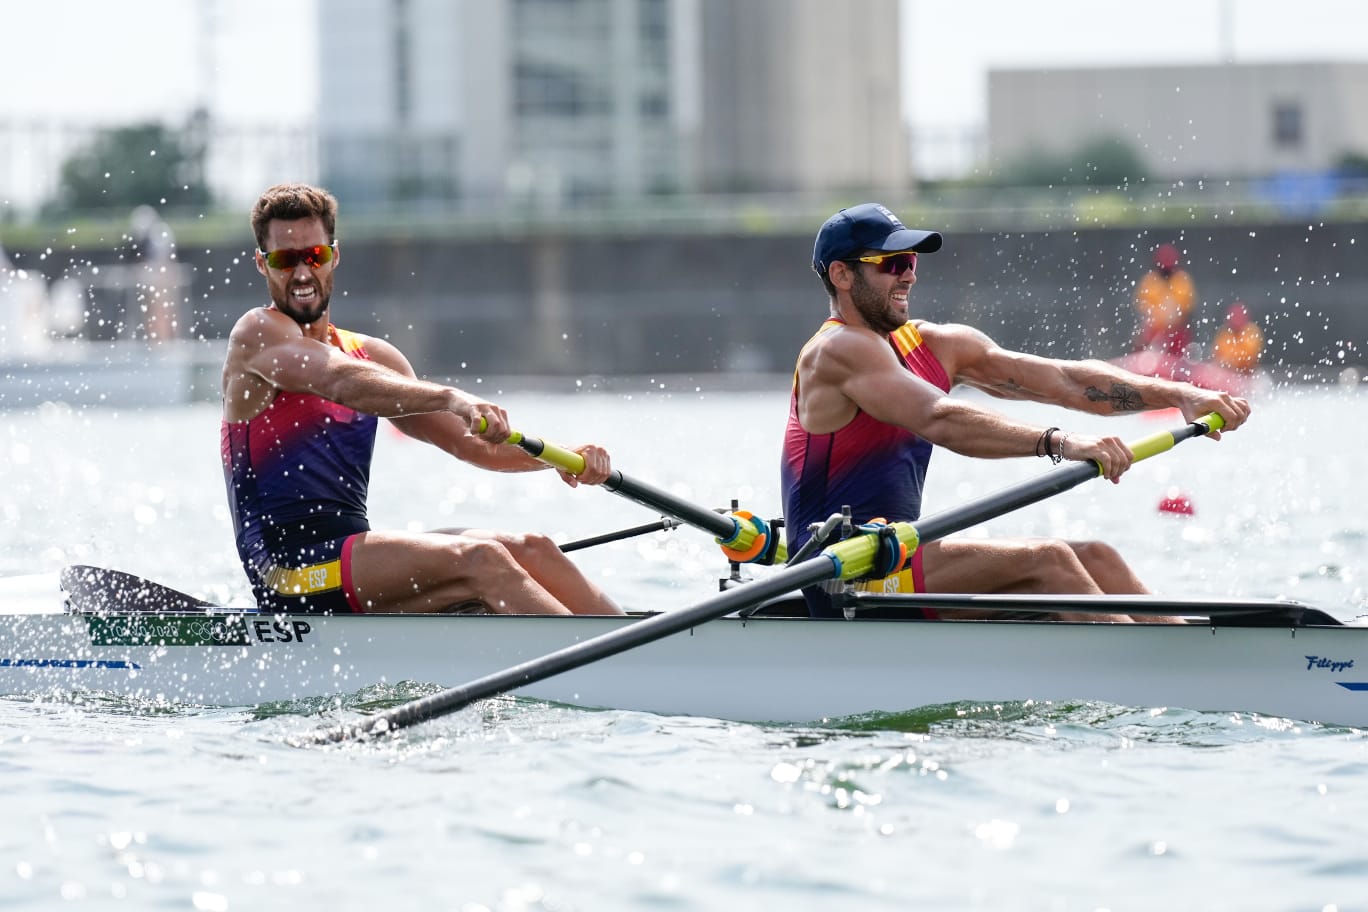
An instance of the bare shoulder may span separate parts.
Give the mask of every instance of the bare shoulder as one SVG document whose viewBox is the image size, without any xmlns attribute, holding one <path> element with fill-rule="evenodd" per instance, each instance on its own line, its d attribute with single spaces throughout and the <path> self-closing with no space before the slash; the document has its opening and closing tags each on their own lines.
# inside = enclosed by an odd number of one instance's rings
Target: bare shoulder
<svg viewBox="0 0 1368 912">
<path fill-rule="evenodd" d="M 357 333 L 357 337 L 362 343 L 369 358 L 376 363 L 410 376 L 417 376 L 408 359 L 396 345 L 382 338 Z"/>
<path fill-rule="evenodd" d="M 960 348 L 980 348 L 995 347 L 995 343 L 988 335 L 973 327 L 957 323 L 936 323 L 916 319 L 913 323 L 922 337 L 933 346 L 939 345 Z"/>
<path fill-rule="evenodd" d="M 265 307 L 257 307 L 245 312 L 237 321 L 229 334 L 230 354 L 234 351 L 255 351 L 275 343 L 298 337 L 302 334 L 297 324 L 278 311 Z"/>
<path fill-rule="evenodd" d="M 833 381 L 892 354 L 884 338 L 866 327 L 840 326 L 813 339 L 802 351 L 799 360 L 800 370 L 811 374 L 814 379 Z"/>
<path fill-rule="evenodd" d="M 913 321 L 918 331 L 954 382 L 960 382 L 982 370 L 990 358 L 1003 351 L 988 335 L 973 327 L 957 323 L 934 323 L 927 321 Z"/>
<path fill-rule="evenodd" d="M 269 308 L 259 307 L 247 311 L 238 319 L 230 333 L 222 376 L 223 410 L 224 418 L 229 421 L 244 421 L 256 416 L 270 403 L 275 393 L 274 385 L 264 378 L 258 365 L 262 357 L 270 358 L 276 350 L 302 337 L 298 326 L 282 314 Z"/>
</svg>

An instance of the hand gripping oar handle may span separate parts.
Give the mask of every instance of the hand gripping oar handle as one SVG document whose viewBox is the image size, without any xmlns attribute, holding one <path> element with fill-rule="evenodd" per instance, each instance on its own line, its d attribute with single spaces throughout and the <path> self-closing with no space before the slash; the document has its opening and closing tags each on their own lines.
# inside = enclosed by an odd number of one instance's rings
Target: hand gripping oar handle
<svg viewBox="0 0 1368 912">
<path fill-rule="evenodd" d="M 952 511 L 917 522 L 916 527 L 922 542 L 936 539 L 1070 489 L 1102 474 L 1102 466 L 1093 460 L 1074 463 L 1004 489 L 956 511 Z M 1193 422 L 1171 431 L 1162 431 L 1128 444 L 1135 461 L 1143 460 L 1173 448 L 1178 443 L 1192 437 L 1205 435 L 1224 426 L 1224 418 L 1213 412 Z M 957 522 L 961 516 L 969 517 L 970 522 L 942 532 L 939 526 L 953 515 Z M 899 537 L 907 543 L 910 551 L 918 545 L 915 540 L 908 542 L 901 532 Z"/>
<path fill-rule="evenodd" d="M 785 567 L 764 578 L 736 587 L 688 608 L 647 617 L 611 631 L 462 685 L 384 711 L 352 725 L 321 729 L 294 740 L 299 744 L 335 742 L 405 727 L 455 711 L 474 703 L 649 643 L 824 580 L 858 578 L 871 573 L 878 548 L 878 535 L 860 535 L 832 545 L 810 560 Z M 1062 486 L 1050 478 L 1038 479 L 915 523 L 893 523 L 900 539 L 912 548 L 970 527 L 1022 505 L 1032 503 L 1100 475 L 1100 467 L 1088 461 L 1046 475 L 1070 477 Z M 1214 413 L 1186 427 L 1145 438 L 1130 447 L 1138 460 L 1172 449 L 1177 442 L 1221 428 L 1224 421 Z"/>
<path fill-rule="evenodd" d="M 778 534 L 761 521 L 748 515 L 716 512 L 685 501 L 661 489 L 627 476 L 615 469 L 601 487 L 708 532 L 716 537 L 717 542 L 728 552 L 743 553 L 766 550 L 769 536 Z M 518 446 L 539 461 L 577 476 L 585 470 L 585 461 L 580 454 L 512 430 L 506 442 Z M 780 539 L 774 548 L 773 561 L 780 564 L 787 560 L 786 544 Z M 481 417 L 477 429 L 483 431 L 486 422 Z"/>
</svg>

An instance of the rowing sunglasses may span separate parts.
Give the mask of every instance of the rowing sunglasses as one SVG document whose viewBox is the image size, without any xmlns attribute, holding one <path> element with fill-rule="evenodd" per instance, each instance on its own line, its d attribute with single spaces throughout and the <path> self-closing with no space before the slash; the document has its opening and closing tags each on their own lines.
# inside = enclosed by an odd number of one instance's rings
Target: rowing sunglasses
<svg viewBox="0 0 1368 912">
<path fill-rule="evenodd" d="M 856 257 L 855 261 L 875 265 L 878 272 L 896 275 L 900 275 L 908 269 L 915 271 L 917 260 L 917 253 L 913 251 Z"/>
<path fill-rule="evenodd" d="M 270 251 L 259 251 L 270 268 L 278 270 L 292 270 L 302 261 L 313 269 L 317 269 L 333 260 L 336 253 L 336 243 L 329 245 L 320 245 L 295 249 L 284 248 Z"/>
</svg>

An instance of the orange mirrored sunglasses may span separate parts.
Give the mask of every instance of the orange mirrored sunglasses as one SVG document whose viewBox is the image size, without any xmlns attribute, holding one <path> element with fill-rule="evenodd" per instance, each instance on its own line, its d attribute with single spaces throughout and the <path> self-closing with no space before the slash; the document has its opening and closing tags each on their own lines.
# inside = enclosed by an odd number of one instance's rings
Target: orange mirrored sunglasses
<svg viewBox="0 0 1368 912">
<path fill-rule="evenodd" d="M 313 269 L 317 269 L 333 260 L 336 252 L 336 243 L 329 245 L 323 245 L 294 249 L 285 248 L 269 251 L 259 251 L 270 268 L 278 270 L 292 270 L 302 261 Z"/>
</svg>

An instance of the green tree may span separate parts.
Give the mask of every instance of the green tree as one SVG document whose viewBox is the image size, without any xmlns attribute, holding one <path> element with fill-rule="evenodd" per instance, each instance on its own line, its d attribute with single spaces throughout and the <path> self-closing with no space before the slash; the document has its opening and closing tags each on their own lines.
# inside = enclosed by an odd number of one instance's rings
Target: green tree
<svg viewBox="0 0 1368 912">
<path fill-rule="evenodd" d="M 1131 144 L 1117 137 L 1097 137 L 1066 153 L 1051 153 L 1038 149 L 1023 154 L 1005 169 L 1004 183 L 1025 186 L 1060 186 L 1119 187 L 1148 180 L 1149 175 L 1143 161 Z"/>
<path fill-rule="evenodd" d="M 1361 179 L 1368 178 L 1368 155 L 1360 152 L 1346 152 L 1341 155 L 1337 163 L 1337 171 L 1344 177 L 1354 179 Z"/>
<path fill-rule="evenodd" d="M 46 208 L 49 212 L 62 213 L 113 210 L 123 212 L 139 205 L 149 205 L 157 208 L 203 206 L 211 200 L 203 179 L 205 151 L 198 122 L 194 118 L 185 130 L 176 130 L 159 123 L 145 123 L 100 130 L 90 143 L 67 159 L 61 167 L 57 197 Z"/>
</svg>

